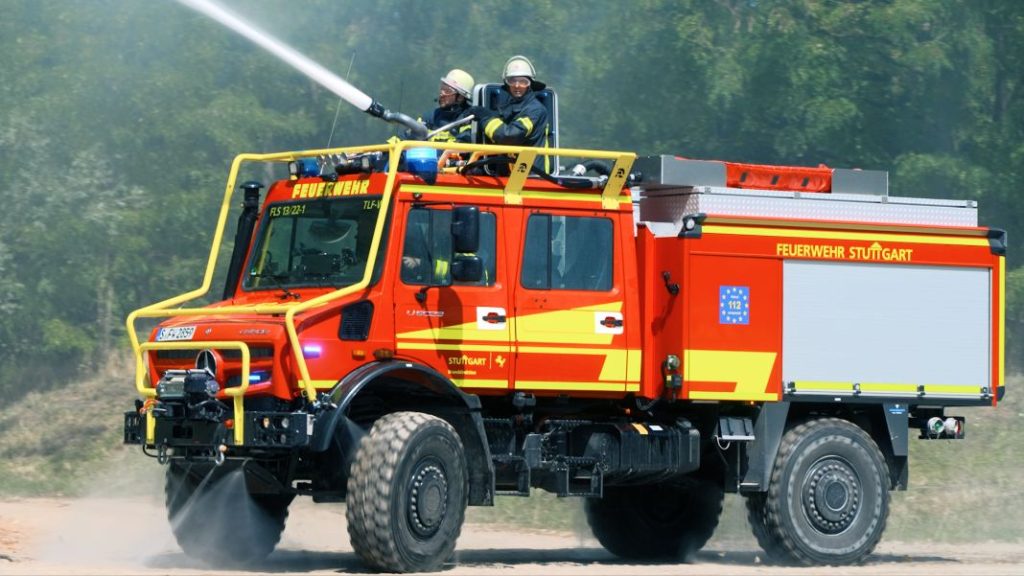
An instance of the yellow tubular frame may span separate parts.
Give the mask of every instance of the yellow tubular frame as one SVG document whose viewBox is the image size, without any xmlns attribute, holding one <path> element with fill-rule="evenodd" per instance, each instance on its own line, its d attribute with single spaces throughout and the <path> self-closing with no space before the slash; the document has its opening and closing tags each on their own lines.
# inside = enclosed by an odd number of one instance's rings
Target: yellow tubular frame
<svg viewBox="0 0 1024 576">
<path fill-rule="evenodd" d="M 140 343 L 135 326 L 138 318 L 164 318 L 178 316 L 221 316 L 235 314 L 284 314 L 286 329 L 293 355 L 300 372 L 300 385 L 309 401 L 316 401 L 316 388 L 311 380 L 301 348 L 295 323 L 295 315 L 363 290 L 370 284 L 389 208 L 401 153 L 408 148 L 431 148 L 492 155 L 497 154 L 515 155 L 514 165 L 531 165 L 536 154 L 614 160 L 612 173 L 601 192 L 602 204 L 609 208 L 618 206 L 618 198 L 635 157 L 634 153 L 564 149 L 393 140 L 388 145 L 381 145 L 267 154 L 243 154 L 236 156 L 231 167 L 222 202 L 202 284 L 196 289 L 135 310 L 127 316 L 126 326 L 136 361 L 135 386 L 140 396 L 151 398 L 156 396 L 155 385 L 147 386 L 144 353 L 155 350 L 195 348 L 197 344 L 207 348 L 237 349 L 241 351 L 243 372 L 240 386 L 224 391 L 233 398 L 235 413 L 234 442 L 241 446 L 244 438 L 244 418 L 243 397 L 248 386 L 250 352 L 247 343 L 239 341 L 196 342 L 186 341 Z M 357 283 L 303 302 L 207 308 L 179 308 L 181 304 L 203 296 L 209 292 L 228 217 L 238 172 L 243 162 L 288 162 L 304 158 L 340 154 L 355 154 L 367 152 L 388 152 L 389 167 L 378 217 L 369 249 L 368 259 L 363 278 Z M 510 178 L 504 190 L 507 204 L 520 203 L 525 178 Z M 147 413 L 147 443 L 153 443 L 152 413 Z"/>
</svg>

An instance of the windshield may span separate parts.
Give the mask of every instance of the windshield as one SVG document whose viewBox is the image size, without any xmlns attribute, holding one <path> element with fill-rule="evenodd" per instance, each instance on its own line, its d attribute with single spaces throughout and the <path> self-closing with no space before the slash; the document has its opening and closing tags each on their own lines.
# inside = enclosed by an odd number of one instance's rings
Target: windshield
<svg viewBox="0 0 1024 576">
<path fill-rule="evenodd" d="M 380 207 L 381 196 L 360 196 L 355 198 L 325 198 L 272 204 L 267 209 L 265 219 L 243 283 L 244 289 L 275 289 L 324 286 L 340 287 L 358 282 L 363 277 L 373 233 Z"/>
</svg>

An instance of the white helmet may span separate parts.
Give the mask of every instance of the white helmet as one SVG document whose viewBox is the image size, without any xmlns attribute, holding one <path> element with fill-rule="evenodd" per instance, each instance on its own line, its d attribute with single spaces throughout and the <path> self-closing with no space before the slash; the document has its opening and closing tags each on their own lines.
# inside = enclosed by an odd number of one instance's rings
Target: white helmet
<svg viewBox="0 0 1024 576">
<path fill-rule="evenodd" d="M 535 76 L 535 70 L 533 65 L 525 56 L 519 55 L 515 55 L 505 63 L 503 71 L 503 79 L 511 77 L 526 77 L 533 80 Z"/>
<path fill-rule="evenodd" d="M 472 76 L 466 72 L 460 69 L 452 69 L 445 77 L 441 78 L 441 82 L 455 90 L 460 95 L 467 99 L 471 98 L 471 91 L 474 85 L 474 80 Z"/>
</svg>

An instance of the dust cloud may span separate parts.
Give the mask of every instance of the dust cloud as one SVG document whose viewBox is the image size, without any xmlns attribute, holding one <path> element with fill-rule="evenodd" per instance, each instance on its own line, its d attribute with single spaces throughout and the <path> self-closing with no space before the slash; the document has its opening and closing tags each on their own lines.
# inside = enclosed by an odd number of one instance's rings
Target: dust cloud
<svg viewBox="0 0 1024 576">
<path fill-rule="evenodd" d="M 47 564 L 70 565 L 129 565 L 141 566 L 150 557 L 176 547 L 173 536 L 166 521 L 154 521 L 151 511 L 158 505 L 162 506 L 163 492 L 163 467 L 153 466 L 147 470 L 130 470 L 130 480 L 112 470 L 105 472 L 78 499 L 61 501 L 59 515 L 46 515 L 38 519 L 42 537 L 37 540 L 36 546 L 25 551 L 26 555 Z M 135 510 L 145 511 L 136 515 Z"/>
</svg>

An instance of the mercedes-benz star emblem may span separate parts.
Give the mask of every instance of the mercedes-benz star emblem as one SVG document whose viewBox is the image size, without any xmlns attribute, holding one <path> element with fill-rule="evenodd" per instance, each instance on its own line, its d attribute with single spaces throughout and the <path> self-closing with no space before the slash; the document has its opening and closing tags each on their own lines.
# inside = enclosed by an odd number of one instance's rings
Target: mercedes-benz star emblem
<svg viewBox="0 0 1024 576">
<path fill-rule="evenodd" d="M 210 374 L 215 375 L 217 374 L 217 361 L 216 357 L 212 351 L 208 349 L 201 350 L 196 358 L 195 365 L 196 369 L 206 369 Z"/>
</svg>

